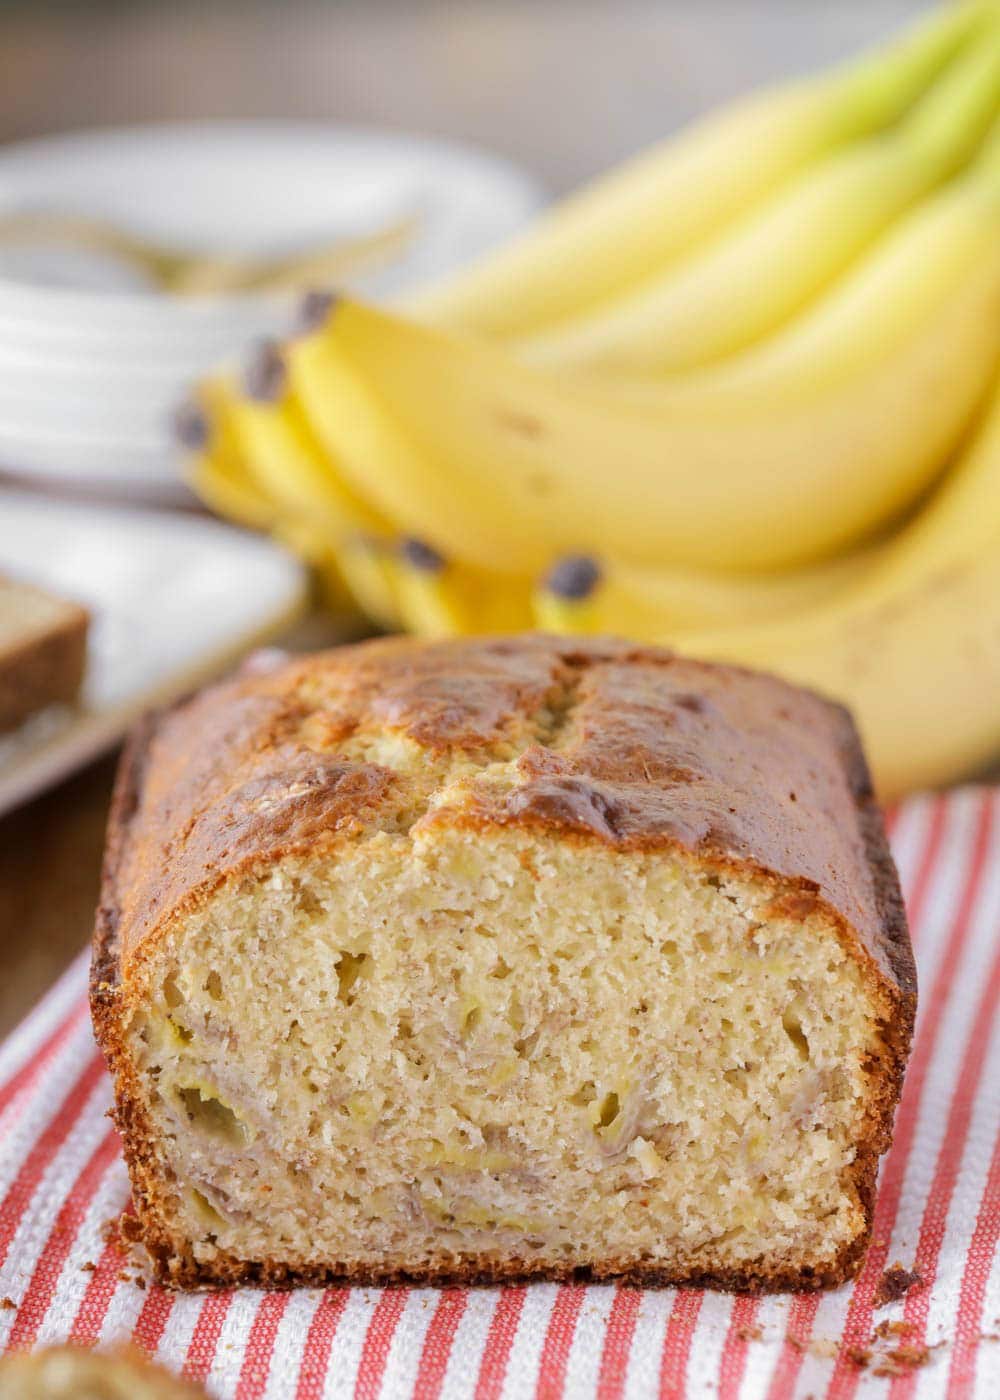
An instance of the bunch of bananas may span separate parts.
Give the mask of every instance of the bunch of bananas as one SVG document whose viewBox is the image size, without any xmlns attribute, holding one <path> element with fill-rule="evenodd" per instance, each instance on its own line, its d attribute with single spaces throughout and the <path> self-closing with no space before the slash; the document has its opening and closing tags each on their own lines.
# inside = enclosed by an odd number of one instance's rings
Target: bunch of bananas
<svg viewBox="0 0 1000 1400">
<path fill-rule="evenodd" d="M 427 634 L 503 631 L 534 625 L 570 632 L 608 631 L 776 671 L 842 699 L 856 711 L 883 795 L 953 779 L 1000 750 L 1000 2 L 971 0 L 942 9 L 897 43 L 845 68 L 742 100 L 558 205 L 517 241 L 391 311 L 318 292 L 307 299 L 299 333 L 259 354 L 243 373 L 222 373 L 202 386 L 182 425 L 194 486 L 222 514 L 275 533 L 317 566 L 333 599 L 348 597 L 377 624 Z"/>
</svg>

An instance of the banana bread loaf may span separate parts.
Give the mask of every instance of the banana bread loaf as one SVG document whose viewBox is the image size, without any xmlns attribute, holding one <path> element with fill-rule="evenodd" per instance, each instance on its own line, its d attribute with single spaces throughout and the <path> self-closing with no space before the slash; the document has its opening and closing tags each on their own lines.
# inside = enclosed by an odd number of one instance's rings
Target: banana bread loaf
<svg viewBox="0 0 1000 1400">
<path fill-rule="evenodd" d="M 127 748 L 114 803 L 91 981 L 95 1027 L 111 1068 L 141 1236 L 166 1284 L 612 1277 L 754 1289 L 835 1285 L 856 1270 L 869 1235 L 877 1161 L 888 1144 L 916 1007 L 914 968 L 897 880 L 853 725 L 843 709 L 770 677 L 619 643 L 531 636 L 435 643 L 386 639 L 245 673 L 146 723 Z"/>
</svg>

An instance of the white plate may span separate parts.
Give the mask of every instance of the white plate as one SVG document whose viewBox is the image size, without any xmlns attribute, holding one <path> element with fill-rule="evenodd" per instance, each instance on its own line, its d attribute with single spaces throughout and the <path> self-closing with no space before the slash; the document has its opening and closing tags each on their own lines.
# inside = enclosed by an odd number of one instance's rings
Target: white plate
<svg viewBox="0 0 1000 1400">
<path fill-rule="evenodd" d="M 502 161 L 449 142 L 349 128 L 293 123 L 237 122 L 170 125 L 102 131 L 32 141 L 0 150 L 0 211 L 50 210 L 111 221 L 131 233 L 195 252 L 283 253 L 377 230 L 402 218 L 415 218 L 415 235 L 393 262 L 348 281 L 355 291 L 374 298 L 392 297 L 426 278 L 437 277 L 511 234 L 540 203 L 535 183 Z M 292 325 L 297 296 L 176 299 L 136 288 L 134 270 L 124 270 L 119 283 L 72 258 L 55 274 L 64 285 L 40 285 L 26 276 L 23 256 L 16 259 L 20 278 L 3 277 L 4 249 L 0 252 L 0 468 L 16 475 L 70 481 L 80 488 L 117 483 L 122 494 L 162 500 L 182 498 L 165 412 L 208 367 L 239 355 L 260 338 L 283 333 Z M 37 273 L 53 272 L 51 251 Z M 94 459 L 102 446 L 108 449 L 95 474 Z"/>
<path fill-rule="evenodd" d="M 84 436 L 103 435 L 124 445 L 153 436 L 158 439 L 169 432 L 177 406 L 184 393 L 182 385 L 175 385 L 173 390 L 150 396 L 139 397 L 127 394 L 89 392 L 86 386 L 76 385 L 61 391 L 59 415 L 53 413 L 51 404 L 37 386 L 25 385 L 22 389 L 0 384 L 0 424 L 12 435 L 48 435 L 55 426 L 60 435 L 71 439 L 78 433 Z"/>
<path fill-rule="evenodd" d="M 79 435 L 24 436 L 0 429 L 0 462 L 24 464 L 21 470 L 9 469 L 4 478 L 30 485 L 43 476 L 47 482 L 74 492 L 99 493 L 109 498 L 120 498 L 123 480 L 128 480 L 128 495 L 132 503 L 193 505 L 195 501 L 184 481 L 171 477 L 177 452 L 164 447 L 159 440 L 124 444 L 119 441 Z"/>
<path fill-rule="evenodd" d="M 373 233 L 401 218 L 417 218 L 416 236 L 392 266 L 353 283 L 369 295 L 390 295 L 424 277 L 438 275 L 513 232 L 540 202 L 536 184 L 508 163 L 449 141 L 351 128 L 289 122 L 210 122 L 115 129 L 38 139 L 0 150 L 0 213 L 5 210 L 50 210 L 108 220 L 130 232 L 193 252 L 279 254 L 309 248 L 329 239 Z M 40 314 L 126 325 L 149 318 L 186 324 L 206 313 L 194 302 L 136 292 L 131 271 L 120 294 L 33 287 Z M 3 303 L 27 285 L 23 269 L 15 281 L 0 280 Z"/>
<path fill-rule="evenodd" d="M 182 366 L 194 359 L 218 359 L 231 351 L 234 343 L 242 344 L 258 335 L 283 335 L 294 325 L 295 307 L 280 305 L 266 319 L 257 311 L 242 324 L 230 316 L 220 323 L 216 320 L 196 335 L 190 335 L 176 327 L 165 329 L 147 325 L 127 334 L 120 329 L 71 324 L 44 330 L 30 313 L 6 314 L 0 310 L 0 343 L 9 354 L 51 355 L 62 363 L 82 367 L 95 361 L 117 367 L 135 363 L 173 367 Z"/>
<path fill-rule="evenodd" d="M 301 566 L 269 541 L 201 517 L 70 503 L 0 489 L 0 571 L 32 581 L 85 604 L 93 613 L 84 690 L 80 708 L 56 707 L 34 717 L 13 734 L 0 736 L 0 813 L 29 798 L 115 744 L 140 712 L 173 698 L 223 670 L 249 648 L 269 639 L 293 620 L 303 606 L 305 587 Z"/>
</svg>

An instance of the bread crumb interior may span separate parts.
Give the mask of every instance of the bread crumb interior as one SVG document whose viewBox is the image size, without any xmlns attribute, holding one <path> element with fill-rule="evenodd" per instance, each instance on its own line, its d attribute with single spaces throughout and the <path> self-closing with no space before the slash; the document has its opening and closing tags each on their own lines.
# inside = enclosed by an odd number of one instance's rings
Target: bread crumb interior
<svg viewBox="0 0 1000 1400">
<path fill-rule="evenodd" d="M 791 1268 L 822 1268 L 864 1228 L 850 1169 L 873 1100 L 882 1049 L 876 993 L 821 907 L 803 917 L 782 916 L 774 888 L 756 877 L 711 869 L 679 853 L 628 853 L 511 828 L 486 834 L 441 824 L 372 832 L 323 859 L 287 857 L 262 876 L 225 886 L 198 911 L 173 922 L 136 969 L 126 1030 L 147 1112 L 159 1139 L 166 1231 L 204 1263 L 219 1257 L 395 1272 L 497 1265 L 727 1271 L 782 1256 Z"/>
</svg>

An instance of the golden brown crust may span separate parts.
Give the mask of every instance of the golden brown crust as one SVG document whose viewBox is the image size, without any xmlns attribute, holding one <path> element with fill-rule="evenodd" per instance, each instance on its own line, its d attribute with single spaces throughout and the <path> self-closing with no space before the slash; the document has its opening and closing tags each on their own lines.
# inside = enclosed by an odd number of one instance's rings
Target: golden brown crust
<svg viewBox="0 0 1000 1400">
<path fill-rule="evenodd" d="M 102 901 L 95 934 L 92 1000 L 97 1035 L 115 1074 L 117 1109 L 145 1241 L 165 1282 L 188 1287 L 244 1281 L 276 1286 L 350 1279 L 347 1268 L 299 1269 L 285 1261 L 218 1260 L 207 1268 L 163 1232 L 156 1210 L 157 1154 L 118 1023 L 124 983 L 161 928 L 224 882 L 252 873 L 291 852 L 331 848 L 398 821 L 400 775 L 389 766 L 346 756 L 366 734 L 395 734 L 433 755 L 469 754 L 484 767 L 498 758 L 515 764 L 516 781 L 497 787 L 478 769 L 449 801 L 410 815 L 410 821 L 481 827 L 527 826 L 627 850 L 681 847 L 708 864 L 748 868 L 771 879 L 777 899 L 828 909 L 889 1006 L 877 1086 L 851 1175 L 870 1228 L 878 1158 L 888 1144 L 912 1032 L 916 993 L 915 972 L 898 882 L 853 722 L 842 708 L 776 679 L 613 641 L 532 636 L 429 644 L 399 639 L 367 643 L 236 677 L 145 725 L 133 738 L 122 764 L 110 824 Z M 619 1277 L 646 1283 L 700 1283 L 723 1288 L 764 1289 L 832 1286 L 854 1273 L 867 1242 L 863 1234 L 814 1276 L 772 1261 L 738 1274 L 669 1275 L 612 1259 L 591 1273 L 546 1271 L 546 1278 Z M 422 1271 L 416 1281 L 492 1282 L 529 1276 L 532 1262 L 505 1258 L 484 1268 L 482 1260 Z M 368 1268 L 353 1277 L 377 1281 Z"/>
<path fill-rule="evenodd" d="M 239 1286 L 275 1289 L 342 1286 L 489 1286 L 529 1282 L 582 1283 L 614 1282 L 635 1287 L 692 1287 L 756 1294 L 790 1291 L 812 1291 L 837 1287 L 857 1274 L 867 1245 L 867 1234 L 854 1239 L 826 1268 L 814 1269 L 761 1263 L 741 1270 L 665 1269 L 661 1267 L 636 1265 L 634 1258 L 606 1258 L 601 1266 L 567 1266 L 514 1257 L 498 1258 L 486 1265 L 480 1257 L 431 1265 L 418 1271 L 380 1271 L 367 1266 L 299 1266 L 278 1260 L 246 1261 L 230 1256 L 219 1257 L 209 1266 L 200 1263 L 189 1253 L 176 1251 L 174 1243 L 144 1227 L 140 1238 L 153 1259 L 158 1281 L 168 1287 L 193 1291 Z"/>
</svg>

